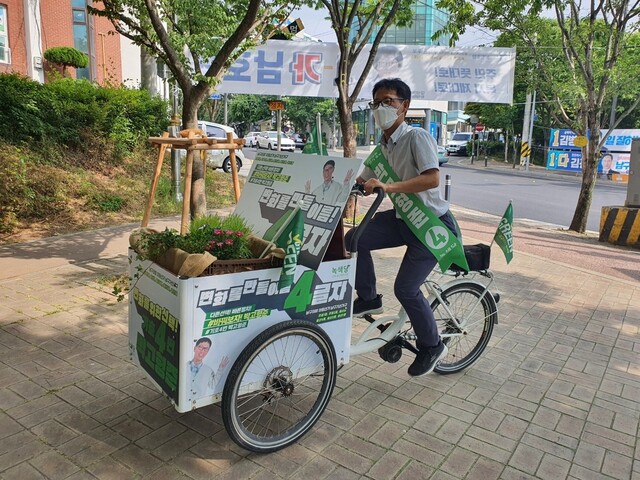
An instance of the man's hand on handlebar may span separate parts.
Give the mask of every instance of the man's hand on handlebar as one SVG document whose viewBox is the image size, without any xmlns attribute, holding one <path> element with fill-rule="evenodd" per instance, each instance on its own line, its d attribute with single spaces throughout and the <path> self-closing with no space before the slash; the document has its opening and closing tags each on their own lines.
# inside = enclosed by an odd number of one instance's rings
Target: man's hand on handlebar
<svg viewBox="0 0 640 480">
<path fill-rule="evenodd" d="M 363 186 L 364 191 L 365 195 L 369 195 L 374 192 L 374 189 L 379 188 L 381 188 L 385 193 L 387 185 L 375 178 L 373 178 L 366 181 Z"/>
</svg>

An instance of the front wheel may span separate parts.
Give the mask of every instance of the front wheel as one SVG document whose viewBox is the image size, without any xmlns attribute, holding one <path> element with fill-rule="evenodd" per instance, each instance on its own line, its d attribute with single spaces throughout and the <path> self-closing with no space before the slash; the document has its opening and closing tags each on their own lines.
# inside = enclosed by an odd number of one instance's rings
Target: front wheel
<svg viewBox="0 0 640 480">
<path fill-rule="evenodd" d="M 234 364 L 225 383 L 222 400 L 222 412 L 224 424 L 229 435 L 238 445 L 253 452 L 267 453 L 279 450 L 292 444 L 309 431 L 320 417 L 329 402 L 336 380 L 337 362 L 333 344 L 325 332 L 319 327 L 309 322 L 297 320 L 292 320 L 279 323 L 265 330 L 247 345 Z"/>
<path fill-rule="evenodd" d="M 494 326 L 497 321 L 497 307 L 491 293 L 480 284 L 472 282 L 455 284 L 444 290 L 441 294 L 444 304 L 437 299 L 431 304 L 442 340 L 448 346 L 448 354 L 433 370 L 440 374 L 448 374 L 458 372 L 469 366 L 479 358 L 489 342 Z"/>
<path fill-rule="evenodd" d="M 230 173 L 231 171 L 230 161 L 230 157 L 226 157 L 224 161 L 223 160 L 222 168 L 225 173 Z M 242 168 L 242 163 L 240 159 L 236 156 L 236 160 L 237 170 L 238 171 Z"/>
</svg>

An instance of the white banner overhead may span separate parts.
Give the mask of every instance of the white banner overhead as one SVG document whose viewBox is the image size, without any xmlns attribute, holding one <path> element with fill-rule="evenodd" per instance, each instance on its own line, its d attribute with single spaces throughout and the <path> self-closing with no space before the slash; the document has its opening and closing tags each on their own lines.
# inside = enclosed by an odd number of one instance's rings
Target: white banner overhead
<svg viewBox="0 0 640 480">
<path fill-rule="evenodd" d="M 400 78 L 408 84 L 412 92 L 412 100 L 455 101 L 487 103 L 512 103 L 515 65 L 515 49 L 507 48 L 479 47 L 451 48 L 439 46 L 386 45 L 379 47 L 372 67 L 361 91 L 363 97 L 369 98 L 375 83 L 381 79 L 393 77 Z M 366 45 L 352 69 L 352 82 L 358 78 L 363 69 L 371 47 Z"/>
<path fill-rule="evenodd" d="M 361 98 L 370 98 L 373 85 L 382 78 L 398 77 L 403 79 L 412 89 L 412 99 L 512 104 L 515 63 L 515 49 L 486 47 L 451 48 L 402 45 L 380 45 L 370 73 L 361 91 Z M 271 41 L 244 54 L 230 69 L 230 73 L 224 78 L 218 89 L 219 93 L 237 93 L 300 96 L 337 97 L 336 82 L 339 51 L 337 44 L 289 41 Z M 366 62 L 370 46 L 366 46 L 353 68 L 350 83 L 355 83 Z"/>
<path fill-rule="evenodd" d="M 220 93 L 233 93 L 322 97 L 333 97 L 338 94 L 334 84 L 336 76 L 336 60 L 338 56 L 338 45 L 329 43 L 270 40 L 265 44 L 245 53 L 230 67 L 229 74 L 225 76 L 217 90 Z M 208 64 L 203 70 L 208 69 Z"/>
</svg>

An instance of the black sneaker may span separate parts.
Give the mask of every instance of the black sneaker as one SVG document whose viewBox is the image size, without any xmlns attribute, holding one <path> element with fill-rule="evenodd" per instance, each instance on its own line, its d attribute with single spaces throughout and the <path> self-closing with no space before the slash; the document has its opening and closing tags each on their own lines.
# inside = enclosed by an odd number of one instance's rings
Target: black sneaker
<svg viewBox="0 0 640 480">
<path fill-rule="evenodd" d="M 366 301 L 358 297 L 354 302 L 353 307 L 353 316 L 362 316 L 366 314 L 380 314 L 384 312 L 384 310 L 382 307 L 382 295 L 378 294 L 374 299 Z"/>
<path fill-rule="evenodd" d="M 426 348 L 419 351 L 413 363 L 408 367 L 408 375 L 415 377 L 422 376 L 432 372 L 440 360 L 446 356 L 448 352 L 447 346 L 441 341 L 440 341 L 437 346 Z"/>
</svg>

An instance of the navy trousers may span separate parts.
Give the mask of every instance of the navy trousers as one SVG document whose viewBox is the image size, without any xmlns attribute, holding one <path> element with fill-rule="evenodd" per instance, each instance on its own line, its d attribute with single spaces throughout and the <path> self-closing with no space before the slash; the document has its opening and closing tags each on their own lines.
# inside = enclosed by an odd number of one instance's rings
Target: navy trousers
<svg viewBox="0 0 640 480">
<path fill-rule="evenodd" d="M 439 335 L 433 313 L 421 290 L 421 286 L 438 262 L 434 256 L 401 219 L 396 218 L 396 213 L 393 209 L 377 213 L 368 225 L 358 241 L 355 288 L 359 297 L 365 300 L 374 299 L 377 295 L 375 270 L 371 251 L 405 245 L 407 248 L 394 283 L 394 294 L 407 313 L 417 338 L 418 349 L 438 345 Z M 439 218 L 452 232 L 456 232 L 455 220 L 449 211 Z M 348 248 L 354 230 L 350 230 L 345 237 L 345 242 Z"/>
</svg>

